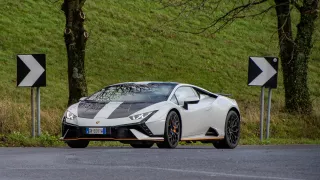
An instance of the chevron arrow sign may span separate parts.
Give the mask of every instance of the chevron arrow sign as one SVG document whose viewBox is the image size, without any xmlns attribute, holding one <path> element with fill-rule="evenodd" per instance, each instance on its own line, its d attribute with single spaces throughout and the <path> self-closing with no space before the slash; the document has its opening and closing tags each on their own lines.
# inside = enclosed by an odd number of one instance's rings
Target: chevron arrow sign
<svg viewBox="0 0 320 180">
<path fill-rule="evenodd" d="M 28 55 L 17 55 L 17 86 L 20 87 L 41 87 L 46 86 L 46 58 L 45 54 L 32 54 Z"/>
<path fill-rule="evenodd" d="M 277 57 L 249 57 L 248 78 L 248 85 L 251 86 L 262 86 L 268 88 L 277 88 L 277 84 L 278 66 L 278 61 L 279 61 Z"/>
</svg>

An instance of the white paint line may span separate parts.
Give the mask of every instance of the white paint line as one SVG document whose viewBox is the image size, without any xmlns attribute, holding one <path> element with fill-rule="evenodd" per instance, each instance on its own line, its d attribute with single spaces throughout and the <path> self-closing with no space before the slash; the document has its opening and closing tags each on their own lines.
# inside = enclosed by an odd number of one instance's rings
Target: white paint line
<svg viewBox="0 0 320 180">
<path fill-rule="evenodd" d="M 217 176 L 234 177 L 252 178 L 259 179 L 268 179 L 285 180 L 300 180 L 302 179 L 284 178 L 280 177 L 264 176 L 248 175 L 238 174 L 220 173 L 216 172 L 200 171 L 193 170 L 179 169 L 164 168 L 150 167 L 146 167 L 128 166 L 119 166 L 117 167 L 132 169 L 130 168 L 142 169 L 146 169 L 159 170 L 168 171 L 179 172 L 188 173 L 201 174 L 205 174 L 211 176 Z"/>
<path fill-rule="evenodd" d="M 83 169 L 88 169 L 88 166 L 92 166 L 96 169 L 100 168 L 101 169 L 147 169 L 152 170 L 167 171 L 183 173 L 200 174 L 206 175 L 209 176 L 228 177 L 232 177 L 256 179 L 264 179 L 285 180 L 302 180 L 304 179 L 286 178 L 282 177 L 266 176 L 249 175 L 239 174 L 234 174 L 218 172 L 214 172 L 202 171 L 183 169 L 173 169 L 169 168 L 149 167 L 129 166 L 106 166 L 87 164 L 89 165 L 83 164 L 81 164 L 85 166 L 83 167 L 74 167 L 56 168 L 55 167 L 49 168 L 6 168 L 2 170 L 62 170 Z"/>
</svg>

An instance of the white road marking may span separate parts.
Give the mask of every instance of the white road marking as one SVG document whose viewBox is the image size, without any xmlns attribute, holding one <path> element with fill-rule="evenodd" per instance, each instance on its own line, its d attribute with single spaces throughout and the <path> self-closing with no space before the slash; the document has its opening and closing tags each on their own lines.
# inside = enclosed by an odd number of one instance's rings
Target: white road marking
<svg viewBox="0 0 320 180">
<path fill-rule="evenodd" d="M 199 171 L 194 170 L 178 169 L 164 168 L 150 167 L 146 167 L 128 166 L 117 166 L 122 168 L 126 168 L 147 169 L 160 170 L 167 171 L 180 172 L 187 173 L 204 174 L 212 176 L 217 176 L 234 177 L 252 178 L 261 179 L 269 179 L 286 180 L 300 180 L 302 179 L 284 178 L 280 177 L 262 176 L 249 175 L 237 174 L 221 173 L 217 172 Z"/>
<path fill-rule="evenodd" d="M 228 177 L 248 178 L 253 179 L 264 179 L 285 180 L 302 180 L 304 179 L 286 178 L 282 177 L 266 176 L 249 175 L 239 174 L 234 174 L 218 172 L 201 171 L 184 169 L 161 168 L 157 167 L 146 167 L 140 166 L 142 167 L 136 166 L 106 166 L 87 164 L 82 164 L 86 166 L 84 167 L 75 167 L 55 168 L 56 167 L 48 168 L 4 168 L 7 170 L 61 170 L 82 169 L 88 169 L 88 166 L 94 166 L 95 169 L 99 168 L 102 169 L 143 169 L 156 170 L 167 171 L 185 173 L 201 174 L 209 176 Z"/>
</svg>

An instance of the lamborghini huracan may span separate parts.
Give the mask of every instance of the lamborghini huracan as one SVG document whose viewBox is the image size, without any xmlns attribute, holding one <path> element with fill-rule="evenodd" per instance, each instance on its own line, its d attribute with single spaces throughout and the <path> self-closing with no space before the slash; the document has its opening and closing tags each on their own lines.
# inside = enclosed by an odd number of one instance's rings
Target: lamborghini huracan
<svg viewBox="0 0 320 180">
<path fill-rule="evenodd" d="M 175 148 L 180 141 L 192 142 L 199 141 L 206 143 L 212 143 L 214 147 L 219 148 L 233 149 L 238 145 L 240 134 L 240 124 L 241 118 L 239 108 L 236 101 L 225 95 L 214 93 L 194 85 L 172 82 L 127 82 L 107 86 L 87 97 L 81 98 L 78 103 L 74 104 L 67 108 L 62 118 L 62 136 L 60 139 L 66 142 L 69 147 L 74 148 L 83 148 L 87 147 L 90 141 L 117 141 L 128 144 L 135 148 L 150 148 L 155 144 L 160 148 Z"/>
</svg>

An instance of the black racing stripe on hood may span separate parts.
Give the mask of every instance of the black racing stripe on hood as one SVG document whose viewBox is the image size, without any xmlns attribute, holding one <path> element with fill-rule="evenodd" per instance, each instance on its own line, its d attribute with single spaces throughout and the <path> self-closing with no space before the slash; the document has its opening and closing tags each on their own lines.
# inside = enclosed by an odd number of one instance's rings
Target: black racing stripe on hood
<svg viewBox="0 0 320 180">
<path fill-rule="evenodd" d="M 156 103 L 159 103 L 157 102 L 143 102 L 139 103 L 135 102 L 124 102 L 116 109 L 112 112 L 108 118 L 109 119 L 120 118 L 127 117 L 136 112 L 147 107 Z"/>
<path fill-rule="evenodd" d="M 84 101 L 84 102 L 79 103 L 78 108 L 78 117 L 83 118 L 93 119 L 97 114 L 107 103 L 87 102 Z"/>
</svg>

